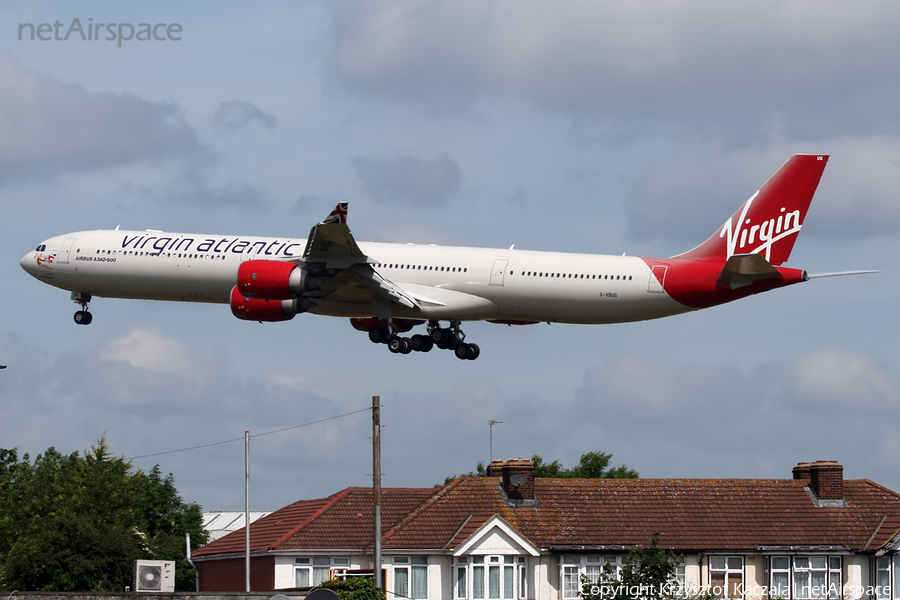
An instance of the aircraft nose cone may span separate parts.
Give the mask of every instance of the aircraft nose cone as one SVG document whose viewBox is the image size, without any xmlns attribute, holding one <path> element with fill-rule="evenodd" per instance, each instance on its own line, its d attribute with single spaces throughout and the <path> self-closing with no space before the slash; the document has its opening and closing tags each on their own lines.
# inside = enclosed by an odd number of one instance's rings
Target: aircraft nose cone
<svg viewBox="0 0 900 600">
<path fill-rule="evenodd" d="M 20 261 L 20 265 L 26 272 L 30 272 L 30 268 L 28 268 L 34 264 L 33 252 L 30 252 L 24 255 Z"/>
</svg>

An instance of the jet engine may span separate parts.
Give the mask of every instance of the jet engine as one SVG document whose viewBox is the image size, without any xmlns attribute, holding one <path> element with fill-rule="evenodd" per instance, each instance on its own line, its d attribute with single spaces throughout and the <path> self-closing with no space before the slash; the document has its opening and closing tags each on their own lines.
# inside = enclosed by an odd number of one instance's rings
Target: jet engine
<svg viewBox="0 0 900 600">
<path fill-rule="evenodd" d="M 308 273 L 306 268 L 295 263 L 275 260 L 251 260 L 241 264 L 238 270 L 238 281 L 237 288 L 245 297 L 272 301 L 277 300 L 289 300 L 300 296 L 304 293 L 318 289 L 321 285 L 321 281 Z"/>
<path fill-rule="evenodd" d="M 306 312 L 316 304 L 307 298 L 294 298 L 283 300 L 269 300 L 257 298 L 247 297 L 235 286 L 231 293 L 230 304 L 233 315 L 239 319 L 244 320 L 266 322 L 273 322 L 290 320 L 298 313 Z"/>
</svg>

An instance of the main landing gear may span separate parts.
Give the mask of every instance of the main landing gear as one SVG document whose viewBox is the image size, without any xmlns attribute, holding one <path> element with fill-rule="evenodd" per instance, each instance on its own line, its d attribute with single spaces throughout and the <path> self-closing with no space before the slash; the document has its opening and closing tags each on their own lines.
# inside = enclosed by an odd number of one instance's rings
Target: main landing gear
<svg viewBox="0 0 900 600">
<path fill-rule="evenodd" d="M 72 300 L 81 306 L 82 310 L 77 311 L 74 315 L 74 320 L 76 324 L 83 325 L 89 325 L 92 321 L 92 314 L 88 310 L 88 305 L 91 299 L 91 294 L 72 292 L 71 297 Z"/>
<path fill-rule="evenodd" d="M 453 351 L 457 358 L 464 360 L 475 360 L 480 354 L 480 349 L 475 343 L 465 343 L 465 335 L 460 328 L 460 321 L 452 321 L 449 328 L 440 328 L 438 321 L 430 321 L 427 327 L 427 335 L 416 334 L 410 337 L 402 337 L 391 331 L 389 326 L 383 326 L 372 328 L 368 333 L 370 341 L 374 343 L 386 343 L 390 352 L 398 354 L 408 354 L 413 351 L 422 352 L 427 352 L 436 347 Z"/>
</svg>

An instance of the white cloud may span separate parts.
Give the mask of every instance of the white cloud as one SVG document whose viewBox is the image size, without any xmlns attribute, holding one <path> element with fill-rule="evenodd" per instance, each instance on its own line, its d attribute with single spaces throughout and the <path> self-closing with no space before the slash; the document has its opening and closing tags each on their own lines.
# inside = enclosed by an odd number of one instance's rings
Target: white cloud
<svg viewBox="0 0 900 600">
<path fill-rule="evenodd" d="M 816 350 L 798 357 L 787 366 L 788 387 L 812 406 L 826 406 L 846 410 L 867 412 L 887 408 L 900 409 L 900 381 L 887 370 L 886 366 L 869 354 L 835 347 Z"/>
<path fill-rule="evenodd" d="M 179 340 L 164 335 L 154 329 L 134 327 L 120 337 L 107 341 L 100 349 L 100 356 L 110 361 L 127 363 L 136 368 L 159 374 L 184 376 L 193 370 L 193 357 Z"/>
</svg>

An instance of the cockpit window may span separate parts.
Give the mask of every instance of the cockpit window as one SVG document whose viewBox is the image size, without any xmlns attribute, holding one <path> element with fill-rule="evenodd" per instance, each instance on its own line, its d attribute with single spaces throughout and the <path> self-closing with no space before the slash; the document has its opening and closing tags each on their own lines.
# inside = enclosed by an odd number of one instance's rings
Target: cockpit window
<svg viewBox="0 0 900 600">
<path fill-rule="evenodd" d="M 35 251 L 40 252 L 42 252 L 46 250 L 46 245 L 42 244 L 37 247 L 36 247 Z"/>
</svg>

